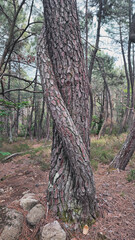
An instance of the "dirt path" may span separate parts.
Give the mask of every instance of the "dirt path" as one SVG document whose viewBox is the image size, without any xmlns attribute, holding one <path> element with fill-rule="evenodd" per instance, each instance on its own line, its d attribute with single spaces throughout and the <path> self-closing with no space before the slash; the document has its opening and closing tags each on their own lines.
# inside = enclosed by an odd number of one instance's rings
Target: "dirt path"
<svg viewBox="0 0 135 240">
<path fill-rule="evenodd" d="M 118 172 L 117 170 L 108 172 L 106 165 L 99 164 L 98 170 L 94 173 L 95 177 L 96 186 L 97 192 L 97 197 L 99 212 L 99 216 L 94 224 L 90 227 L 89 232 L 87 236 L 82 235 L 79 230 L 73 231 L 69 227 L 69 231 L 72 232 L 72 236 L 82 240 L 98 240 L 102 239 L 121 240 L 135 240 L 135 183 L 131 182 L 130 184 L 126 179 L 127 173 L 130 171 L 129 166 L 125 172 Z M 6 206 L 15 208 L 22 212 L 22 210 L 19 206 L 18 200 L 22 197 L 22 193 L 27 191 L 35 193 L 38 199 L 46 206 L 46 192 L 48 181 L 49 172 L 47 170 L 43 172 L 38 164 L 34 165 L 27 154 L 24 156 L 15 157 L 12 161 L 4 164 L 0 163 L 0 206 Z M 25 239 L 32 240 L 36 239 L 33 233 L 35 230 L 35 235 L 38 229 L 31 229 L 24 223 L 23 233 L 20 239 L 23 240 Z M 57 218 L 50 213 L 48 217 L 45 221 L 47 223 Z M 107 238 L 103 237 L 104 234 Z M 25 211 L 23 214 L 26 215 Z"/>
</svg>

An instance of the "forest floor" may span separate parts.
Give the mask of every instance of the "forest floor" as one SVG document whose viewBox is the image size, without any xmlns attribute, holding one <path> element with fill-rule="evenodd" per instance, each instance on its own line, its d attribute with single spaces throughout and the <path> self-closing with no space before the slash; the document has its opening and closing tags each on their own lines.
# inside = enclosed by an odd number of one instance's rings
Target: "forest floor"
<svg viewBox="0 0 135 240">
<path fill-rule="evenodd" d="M 69 237 L 68 239 L 85 240 L 102 240 L 106 239 L 115 240 L 135 240 L 135 181 L 128 181 L 131 169 L 135 169 L 135 155 L 132 159 L 125 171 L 114 170 L 110 171 L 108 169 L 108 162 L 116 153 L 120 147 L 125 137 L 124 135 L 118 139 L 115 136 L 114 139 L 102 138 L 100 141 L 93 137 L 91 145 L 93 149 L 91 154 L 92 156 L 92 163 L 96 187 L 96 196 L 98 204 L 98 209 L 99 215 L 94 224 L 89 227 L 89 231 L 87 235 L 83 235 L 82 230 L 78 228 L 79 229 L 74 230 L 74 226 L 71 224 L 65 223 L 60 220 L 50 212 L 46 218 L 42 220 L 36 228 L 30 228 L 24 220 L 24 224 L 22 234 L 19 240 L 37 240 L 36 235 L 42 225 L 53 221 L 57 219 L 66 232 Z M 48 182 L 50 163 L 51 142 L 44 144 L 43 140 L 39 142 L 26 140 L 20 140 L 11 144 L 3 143 L 0 150 L 7 155 L 7 152 L 12 153 L 18 151 L 24 151 L 24 154 L 18 155 L 9 160 L 3 162 L 2 156 L 0 162 L 0 206 L 4 206 L 18 210 L 26 216 L 27 212 L 22 210 L 19 204 L 19 200 L 25 192 L 35 193 L 38 200 L 44 205 L 46 210 L 46 193 Z"/>
</svg>

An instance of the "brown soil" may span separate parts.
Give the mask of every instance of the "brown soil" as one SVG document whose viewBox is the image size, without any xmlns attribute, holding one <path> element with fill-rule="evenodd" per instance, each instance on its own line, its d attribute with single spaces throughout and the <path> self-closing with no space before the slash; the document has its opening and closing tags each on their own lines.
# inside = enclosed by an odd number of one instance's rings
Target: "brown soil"
<svg viewBox="0 0 135 240">
<path fill-rule="evenodd" d="M 64 223 L 60 222 L 62 226 L 70 237 L 68 239 L 87 240 L 98 240 L 102 239 L 121 240 L 135 240 L 135 182 L 128 182 L 126 178 L 130 169 L 129 165 L 125 171 L 118 172 L 117 170 L 108 172 L 108 166 L 100 164 L 97 171 L 94 173 L 95 177 L 99 215 L 95 223 L 89 228 L 89 232 L 86 236 L 81 233 L 80 229 L 73 230 L 74 226 Z M 21 198 L 24 192 L 31 192 L 36 194 L 36 196 L 45 207 L 46 209 L 46 191 L 47 189 L 49 172 L 47 171 L 43 172 L 38 164 L 34 165 L 29 158 L 29 154 L 24 156 L 16 156 L 11 162 L 3 163 L 5 164 L 0 163 L 0 205 L 5 206 L 16 209 L 26 215 L 27 213 L 20 208 L 18 200 Z M 22 234 L 19 240 L 36 240 L 36 235 L 42 225 L 57 219 L 58 221 L 58 218 L 49 212 L 48 216 L 43 220 L 40 223 L 36 228 L 30 228 L 24 220 L 24 224 Z"/>
</svg>

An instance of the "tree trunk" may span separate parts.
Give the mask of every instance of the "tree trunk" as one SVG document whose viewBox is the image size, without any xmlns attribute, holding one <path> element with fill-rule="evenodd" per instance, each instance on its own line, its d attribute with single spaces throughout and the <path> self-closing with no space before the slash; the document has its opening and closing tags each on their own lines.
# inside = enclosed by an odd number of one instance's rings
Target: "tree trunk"
<svg viewBox="0 0 135 240">
<path fill-rule="evenodd" d="M 50 114 L 48 109 L 47 107 L 47 111 L 45 125 L 45 142 L 47 142 L 49 140 L 50 136 Z"/>
<path fill-rule="evenodd" d="M 110 166 L 116 168 L 123 170 L 125 170 L 126 167 L 135 150 L 135 120 L 134 118 L 133 126 L 132 127 L 122 148 L 114 159 L 111 163 Z"/>
<path fill-rule="evenodd" d="M 98 24 L 97 28 L 96 41 L 95 45 L 94 50 L 92 50 L 90 63 L 89 70 L 89 80 L 91 84 L 92 76 L 92 72 L 95 60 L 96 55 L 98 50 L 99 45 L 100 33 L 101 28 L 102 12 L 102 6 L 103 8 L 102 4 L 102 0 L 99 0 L 99 4 L 98 19 Z"/>
<path fill-rule="evenodd" d="M 126 108 L 123 119 L 120 130 L 120 134 L 125 127 L 126 127 L 129 113 L 130 101 L 130 82 L 128 70 L 127 64 L 125 56 L 124 48 L 123 43 L 122 32 L 121 25 L 119 28 L 120 35 L 120 39 L 121 49 L 123 59 L 125 72 L 127 83 L 127 95 Z"/>
<path fill-rule="evenodd" d="M 103 136 L 105 133 L 106 128 L 107 124 L 108 116 L 108 98 L 106 86 L 105 81 L 104 82 L 104 102 L 103 107 L 104 105 L 104 112 L 103 110 L 104 116 L 104 121 L 98 135 L 98 139 L 100 139 L 102 134 Z"/>
<path fill-rule="evenodd" d="M 38 140 L 40 140 L 43 136 L 43 126 L 42 125 L 44 116 L 45 108 L 45 96 L 43 96 L 42 109 L 39 123 L 38 128 L 39 128 L 38 131 Z"/>
<path fill-rule="evenodd" d="M 33 138 L 32 126 L 33 120 L 33 114 L 35 105 L 36 95 L 35 90 L 36 92 L 37 80 L 37 71 L 38 71 L 36 68 L 36 72 L 34 82 L 34 90 L 33 97 L 31 103 L 32 107 L 31 108 L 31 112 L 29 118 L 29 122 L 28 126 L 27 133 L 30 137 L 31 141 Z"/>
<path fill-rule="evenodd" d="M 10 75 L 11 71 L 11 63 L 9 60 L 9 66 L 8 73 L 9 73 L 8 80 L 8 91 L 10 89 L 11 81 Z M 9 119 L 10 112 L 7 117 L 7 134 L 8 138 L 10 135 L 10 127 L 9 124 L 10 126 Z M 8 92 L 7 97 L 8 97 L 8 101 L 10 101 L 10 92 Z"/>
<path fill-rule="evenodd" d="M 102 14 L 102 0 L 99 0 L 99 4 L 98 19 L 98 24 L 97 28 L 96 41 L 95 46 L 93 51 L 92 49 L 90 63 L 88 71 L 88 75 L 90 84 L 89 91 L 90 89 L 89 95 L 90 93 L 90 101 L 91 105 L 90 114 L 90 126 L 92 122 L 93 110 L 93 96 L 91 88 L 92 74 L 93 69 L 95 60 L 99 45 L 100 35 L 101 26 Z M 86 44 L 87 42 L 87 37 L 86 39 Z M 86 30 L 87 32 L 87 29 Z"/>
<path fill-rule="evenodd" d="M 130 81 L 131 93 L 131 97 L 130 102 L 131 100 L 130 107 L 129 116 L 128 123 L 129 121 L 129 126 L 132 126 L 133 120 L 134 103 L 134 78 L 133 65 L 131 61 L 131 52 L 132 46 L 131 41 L 129 38 L 128 47 L 128 61 L 129 71 Z M 131 21 L 133 10 L 133 2 L 130 0 L 129 1 L 129 29 L 131 29 Z"/>
<path fill-rule="evenodd" d="M 43 0 L 44 7 L 45 23 L 39 40 L 38 49 L 38 61 L 42 83 L 48 106 L 54 121 L 53 132 L 53 138 L 50 175 L 49 179 L 48 194 L 48 201 L 49 207 L 53 209 L 56 213 L 68 220 L 82 221 L 91 220 L 95 217 L 95 189 L 92 170 L 91 170 L 89 158 L 90 154 L 89 127 L 89 94 L 88 81 L 84 64 L 84 60 L 83 51 L 80 38 L 80 34 L 75 0 L 65 1 L 59 1 Z"/>
</svg>

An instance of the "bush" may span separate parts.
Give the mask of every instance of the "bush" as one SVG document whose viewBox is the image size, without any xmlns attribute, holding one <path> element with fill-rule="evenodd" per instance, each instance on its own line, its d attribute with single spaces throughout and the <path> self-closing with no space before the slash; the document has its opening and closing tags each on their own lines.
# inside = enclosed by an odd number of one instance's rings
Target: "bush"
<svg viewBox="0 0 135 240">
<path fill-rule="evenodd" d="M 135 180 L 135 169 L 131 169 L 133 170 L 130 170 L 130 172 L 127 176 L 127 180 L 130 182 Z"/>
</svg>

